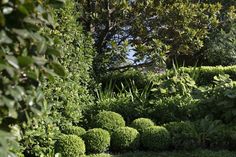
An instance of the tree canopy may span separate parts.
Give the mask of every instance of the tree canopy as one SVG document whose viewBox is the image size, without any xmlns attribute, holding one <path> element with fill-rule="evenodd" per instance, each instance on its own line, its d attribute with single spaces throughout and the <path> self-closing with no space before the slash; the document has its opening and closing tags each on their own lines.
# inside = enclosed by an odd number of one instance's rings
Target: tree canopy
<svg viewBox="0 0 236 157">
<path fill-rule="evenodd" d="M 80 20 L 83 24 L 84 28 L 92 34 L 95 41 L 95 47 L 98 53 L 94 61 L 94 66 L 95 72 L 107 71 L 123 69 L 131 67 L 137 67 L 148 66 L 159 67 L 171 62 L 171 60 L 179 56 L 184 55 L 192 56 L 204 47 L 204 42 L 212 30 L 220 26 L 222 22 L 226 20 L 235 18 L 234 0 L 227 3 L 224 1 L 213 1 L 177 0 L 149 0 L 145 1 L 137 0 L 122 0 L 117 1 L 113 0 L 90 0 L 86 1 L 82 0 L 78 0 L 78 9 L 83 11 Z M 132 57 L 128 57 L 130 52 L 135 53 Z M 225 13 L 224 20 L 222 12 Z"/>
</svg>

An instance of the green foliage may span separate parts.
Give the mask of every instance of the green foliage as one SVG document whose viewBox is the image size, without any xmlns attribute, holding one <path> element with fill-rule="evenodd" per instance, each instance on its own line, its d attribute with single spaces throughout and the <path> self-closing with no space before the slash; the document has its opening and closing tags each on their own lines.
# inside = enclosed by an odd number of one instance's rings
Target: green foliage
<svg viewBox="0 0 236 157">
<path fill-rule="evenodd" d="M 130 126 L 133 128 L 137 129 L 140 133 L 144 133 L 142 132 L 148 127 L 156 125 L 155 124 L 151 119 L 145 118 L 140 118 L 136 119 L 132 122 Z"/>
<path fill-rule="evenodd" d="M 154 93 L 156 97 L 168 97 L 172 95 L 174 95 L 174 96 L 178 94 L 183 95 L 190 95 L 193 89 L 196 88 L 195 82 L 187 73 L 183 73 L 176 71 L 174 76 L 167 77 L 167 78 L 161 81 L 155 82 L 154 81 L 152 91 L 156 93 Z"/>
<path fill-rule="evenodd" d="M 189 122 L 185 122 L 181 121 L 182 122 L 171 122 L 164 125 L 165 128 L 169 131 L 171 138 L 171 147 L 174 149 L 192 149 L 197 147 L 198 141 L 196 129 L 195 129 L 193 124 Z"/>
<path fill-rule="evenodd" d="M 45 110 L 47 111 L 44 111 L 42 117 L 38 117 L 32 118 L 25 124 L 23 126 L 24 133 L 22 137 L 20 142 L 21 144 L 24 148 L 24 155 L 27 156 L 33 156 L 31 157 L 37 156 L 41 156 L 50 157 L 50 155 L 54 153 L 54 149 L 55 137 L 61 136 L 60 135 L 60 131 L 58 127 L 53 123 L 52 122 L 52 117 L 49 117 L 48 114 L 49 110 Z"/>
<path fill-rule="evenodd" d="M 236 89 L 236 83 L 232 81 L 229 77 L 229 75 L 220 75 L 214 77 L 215 82 L 214 80 L 215 85 L 211 88 L 208 88 L 205 92 L 198 107 L 202 114 L 200 116 L 205 117 L 203 116 L 209 115 L 213 117 L 214 119 L 218 119 L 222 120 L 227 123 L 233 122 L 236 120 L 236 116 L 235 103 L 236 97 L 235 93 Z"/>
<path fill-rule="evenodd" d="M 94 52 L 92 48 L 92 41 L 89 35 L 82 34 L 82 29 L 77 22 L 77 11 L 75 11 L 74 0 L 66 0 L 64 6 L 58 5 L 56 9 L 50 10 L 54 17 L 55 26 L 51 29 L 43 27 L 40 32 L 51 39 L 49 43 L 53 42 L 56 48 L 64 52 L 63 54 L 50 48 L 48 53 L 58 56 L 58 61 L 64 68 L 66 73 L 66 77 L 51 77 L 53 71 L 48 71 L 49 79 L 43 81 L 43 90 L 48 105 L 44 107 L 44 114 L 38 119 L 38 123 L 34 118 L 31 123 L 27 123 L 24 129 L 25 137 L 24 135 L 21 143 L 25 148 L 25 156 L 52 156 L 54 149 L 54 144 L 60 133 L 59 128 L 66 126 L 76 125 L 81 122 L 83 106 L 92 104 L 93 98 L 89 93 L 88 87 L 90 79 L 89 72 Z M 53 64 L 57 71 L 61 69 L 57 64 Z"/>
<path fill-rule="evenodd" d="M 206 117 L 202 119 L 195 122 L 195 127 L 197 131 L 199 138 L 200 143 L 203 148 L 209 147 L 214 148 L 220 148 L 227 147 L 227 143 L 229 142 L 229 139 L 226 138 L 228 138 L 225 131 L 226 131 L 225 128 L 224 124 L 219 120 L 212 120 L 212 118 L 208 117 Z"/>
<path fill-rule="evenodd" d="M 136 129 L 128 127 L 121 127 L 117 129 L 112 133 L 111 140 L 111 149 L 114 151 L 122 152 L 127 151 L 132 151 L 138 149 L 138 148 L 140 144 L 140 135 L 138 131 Z"/>
<path fill-rule="evenodd" d="M 212 65 L 235 65 L 236 63 L 236 38 L 235 40 L 236 32 L 236 24 L 235 24 L 233 25 L 232 25 L 229 31 L 221 30 L 217 32 L 212 33 L 211 37 L 207 43 L 205 55 L 208 62 Z"/>
<path fill-rule="evenodd" d="M 55 153 L 59 153 L 64 157 L 70 156 L 71 157 L 78 157 L 82 155 L 84 155 L 85 151 L 85 145 L 83 140 L 79 137 L 75 135 L 61 135 L 55 144 Z"/>
<path fill-rule="evenodd" d="M 76 126 L 63 126 L 61 130 L 62 133 L 69 135 L 71 134 L 72 135 L 82 136 L 83 135 L 87 132 L 86 131 L 84 128 Z"/>
<path fill-rule="evenodd" d="M 109 132 L 105 130 L 98 128 L 93 128 L 95 129 L 88 130 L 84 136 L 83 134 L 83 139 L 85 142 L 86 148 L 86 152 L 89 153 L 100 153 L 104 152 L 109 149 L 110 143 L 111 138 Z"/>
<path fill-rule="evenodd" d="M 123 118 L 120 114 L 114 112 L 108 111 L 103 111 L 99 113 L 94 117 L 93 123 L 93 127 L 98 128 L 102 128 L 109 131 L 110 133 L 114 131 L 118 128 L 120 127 L 124 127 L 125 126 L 125 122 Z"/>
<path fill-rule="evenodd" d="M 214 78 L 216 76 L 222 74 L 220 75 L 226 74 L 230 75 L 230 78 L 234 80 L 236 80 L 236 66 L 224 66 L 226 67 L 220 66 L 202 66 L 200 67 L 187 67 L 189 68 L 183 67 L 179 68 L 179 71 L 187 73 L 193 78 L 198 86 L 213 84 Z"/>
<path fill-rule="evenodd" d="M 100 1 L 91 1 L 87 3 L 83 0 L 80 0 L 78 4 L 78 10 L 82 10 L 82 17 L 80 18 L 83 23 L 84 28 L 91 32 L 95 40 L 95 47 L 98 53 L 99 54 L 95 57 L 94 68 L 97 76 L 101 75 L 105 72 L 109 72 L 115 70 L 124 70 L 135 67 L 147 67 L 154 69 L 157 67 L 162 67 L 166 60 L 170 60 L 180 55 L 192 55 L 203 47 L 204 41 L 207 37 L 210 30 L 218 26 L 220 20 L 219 20 L 218 16 L 222 7 L 220 3 L 215 3 L 211 4 L 202 2 L 197 2 L 185 0 L 169 1 L 164 0 L 156 1 L 152 0 L 144 1 L 128 1 L 130 0 L 117 1 L 113 0 L 109 1 L 104 0 Z M 133 57 L 130 62 L 127 54 L 131 48 L 134 53 Z"/>
<path fill-rule="evenodd" d="M 150 150 L 154 151 L 158 151 L 167 149 L 170 143 L 170 134 L 167 129 L 161 126 L 151 126 L 144 130 L 144 131 L 141 137 L 141 143 L 144 148 Z"/>
<path fill-rule="evenodd" d="M 179 94 L 175 95 L 177 96 L 172 96 L 164 98 L 155 99 L 151 99 L 150 102 L 149 106 L 146 108 L 147 116 L 156 121 L 157 124 L 161 124 L 170 122 L 175 121 L 187 120 L 191 119 L 195 116 L 194 114 L 196 113 L 195 109 L 198 104 L 198 99 L 193 98 L 193 96 L 189 95 L 184 96 Z"/>
<path fill-rule="evenodd" d="M 42 84 L 41 83 L 42 78 L 50 77 L 57 74 L 65 77 L 65 71 L 58 62 L 57 58 L 61 53 L 54 47 L 53 42 L 49 36 L 40 32 L 41 28 L 54 27 L 53 17 L 50 13 L 51 9 L 50 3 L 57 3 L 56 1 L 52 2 L 46 1 L 43 5 L 40 0 L 35 0 L 19 1 L 21 0 L 11 1 L 6 0 L 1 2 L 0 9 L 1 9 L 0 16 L 0 50 L 1 48 L 0 55 L 0 130 L 11 131 L 10 125 L 19 125 L 19 132 L 22 128 L 22 124 L 34 116 L 42 114 L 41 110 L 46 106 L 41 88 Z M 0 141 L 0 146 L 3 152 L 7 154 L 9 153 L 7 149 L 6 144 L 2 143 L 5 140 Z"/>
</svg>

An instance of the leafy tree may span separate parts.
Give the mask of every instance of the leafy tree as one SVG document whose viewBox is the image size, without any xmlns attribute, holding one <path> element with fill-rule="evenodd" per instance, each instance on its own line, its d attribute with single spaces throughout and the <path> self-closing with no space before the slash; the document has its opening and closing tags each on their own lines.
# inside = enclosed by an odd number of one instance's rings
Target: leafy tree
<svg viewBox="0 0 236 157">
<path fill-rule="evenodd" d="M 216 27 L 218 25 L 219 21 L 217 17 L 221 8 L 219 3 L 212 4 L 201 2 L 197 2 L 185 0 L 162 0 L 156 1 L 152 0 L 144 1 L 138 0 L 134 1 L 126 0 L 119 1 L 111 0 L 102 0 L 98 1 L 92 0 L 88 1 L 78 0 L 78 5 L 80 10 L 83 10 L 83 14 L 79 20 L 83 22 L 84 28 L 91 32 L 95 40 L 95 46 L 98 53 L 94 61 L 94 66 L 95 72 L 107 71 L 123 69 L 133 67 L 154 66 L 154 67 L 163 65 L 168 59 L 170 60 L 181 54 L 191 55 L 196 51 L 200 50 L 203 46 L 203 42 L 209 33 L 209 29 Z M 127 60 L 127 53 L 132 50 L 134 54 L 133 60 L 130 64 Z"/>
<path fill-rule="evenodd" d="M 236 32 L 236 24 L 234 24 L 230 29 L 229 31 L 226 31 L 222 29 L 219 31 L 214 31 L 214 35 L 212 32 L 211 37 L 207 42 L 207 44 L 205 47 L 206 49 L 204 54 L 206 58 L 207 61 L 212 65 L 231 65 L 236 64 L 236 38 L 235 40 Z"/>
</svg>

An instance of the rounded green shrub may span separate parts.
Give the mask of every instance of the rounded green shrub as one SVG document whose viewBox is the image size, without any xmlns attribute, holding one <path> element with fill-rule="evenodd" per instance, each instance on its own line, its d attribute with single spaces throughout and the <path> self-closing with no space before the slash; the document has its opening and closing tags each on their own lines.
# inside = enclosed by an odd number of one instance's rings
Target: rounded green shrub
<svg viewBox="0 0 236 157">
<path fill-rule="evenodd" d="M 123 118 L 120 114 L 114 112 L 108 111 L 103 111 L 99 113 L 94 117 L 93 127 L 94 126 L 96 128 L 100 128 L 110 131 L 108 132 L 112 132 L 116 129 L 120 127 L 124 127 L 125 126 L 125 122 Z"/>
<path fill-rule="evenodd" d="M 83 140 L 79 137 L 75 135 L 61 135 L 57 141 L 56 140 L 55 147 L 55 151 L 56 153 L 60 153 L 62 156 L 63 157 L 78 157 L 84 154 L 85 152 L 85 144 Z"/>
<path fill-rule="evenodd" d="M 151 126 L 144 130 L 144 131 L 141 137 L 141 141 L 142 145 L 145 149 L 155 151 L 164 150 L 168 148 L 170 141 L 170 135 L 167 129 L 161 126 Z"/>
<path fill-rule="evenodd" d="M 85 142 L 86 148 L 86 152 L 89 153 L 100 153 L 104 152 L 109 149 L 110 143 L 110 136 L 109 132 L 100 128 L 95 128 L 87 131 L 86 134 L 83 135 L 83 138 Z"/>
<path fill-rule="evenodd" d="M 135 119 L 131 124 L 131 127 L 136 129 L 141 133 L 147 128 L 151 126 L 154 126 L 155 124 L 151 119 L 145 118 L 137 118 L 139 119 Z"/>
<path fill-rule="evenodd" d="M 86 131 L 84 128 L 75 126 L 66 126 L 62 128 L 61 131 L 63 133 L 69 135 L 71 134 L 72 135 L 82 136 L 83 135 L 87 132 Z"/>
<path fill-rule="evenodd" d="M 164 125 L 165 128 L 169 131 L 171 138 L 171 147 L 175 149 L 191 149 L 195 147 L 196 147 L 198 140 L 197 136 L 197 132 L 194 126 L 189 122 L 185 122 L 181 121 L 183 122 L 171 122 Z"/>
<path fill-rule="evenodd" d="M 121 127 L 117 129 L 112 133 L 111 140 L 111 147 L 113 151 L 117 151 L 121 152 L 126 151 L 135 150 L 139 147 L 140 141 L 140 135 L 138 131 L 136 129 L 128 127 Z"/>
</svg>

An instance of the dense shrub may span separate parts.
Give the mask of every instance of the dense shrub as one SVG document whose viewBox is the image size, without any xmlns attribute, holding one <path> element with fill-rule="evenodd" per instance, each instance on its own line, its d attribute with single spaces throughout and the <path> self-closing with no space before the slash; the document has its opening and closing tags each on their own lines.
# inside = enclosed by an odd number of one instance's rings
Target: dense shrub
<svg viewBox="0 0 236 157">
<path fill-rule="evenodd" d="M 144 131 L 141 137 L 141 143 L 144 148 L 148 150 L 157 151 L 163 150 L 167 149 L 170 143 L 170 134 L 166 128 L 159 126 L 151 126 L 144 130 Z"/>
<path fill-rule="evenodd" d="M 63 135 L 59 137 L 59 138 L 55 144 L 55 153 L 59 153 L 63 156 L 61 157 L 78 157 L 84 154 L 85 152 L 85 145 L 83 140 L 79 137 L 75 135 Z"/>
<path fill-rule="evenodd" d="M 94 117 L 93 127 L 94 126 L 96 128 L 102 128 L 109 131 L 109 132 L 113 132 L 116 129 L 120 127 L 124 127 L 125 126 L 125 122 L 122 116 L 117 113 L 109 111 L 103 111 L 99 113 Z"/>
<path fill-rule="evenodd" d="M 232 80 L 236 80 L 236 68 L 235 64 L 234 66 L 210 66 L 194 67 L 188 67 L 190 68 L 183 67 L 178 70 L 189 74 L 195 81 L 198 86 L 202 85 L 206 85 L 213 84 L 214 78 L 215 76 L 219 75 L 228 74 Z"/>
<path fill-rule="evenodd" d="M 201 144 L 201 147 L 206 148 L 211 148 L 216 149 L 223 148 L 227 149 L 229 145 L 229 141 L 234 138 L 230 138 L 233 134 L 232 130 L 231 130 L 219 120 L 212 120 L 214 119 L 210 117 L 206 117 L 194 122 L 198 135 L 200 144 Z"/>
<path fill-rule="evenodd" d="M 137 118 L 139 119 L 135 119 L 131 124 L 131 128 L 132 127 L 136 129 L 141 133 L 147 128 L 151 126 L 154 126 L 155 124 L 151 119 L 145 118 Z"/>
<path fill-rule="evenodd" d="M 84 34 L 81 26 L 77 21 L 79 14 L 76 9 L 76 3 L 72 0 L 66 0 L 64 7 L 60 7 L 54 10 L 53 12 L 55 16 L 56 27 L 52 30 L 45 30 L 45 33 L 50 35 L 58 43 L 54 44 L 61 50 L 66 53 L 59 57 L 59 61 L 63 66 L 67 74 L 65 78 L 57 78 L 50 80 L 44 82 L 44 91 L 47 101 L 51 106 L 51 114 L 54 118 L 54 122 L 59 126 L 64 125 L 71 125 L 71 123 L 76 125 L 82 121 L 82 114 L 84 106 L 90 106 L 93 102 L 93 96 L 89 92 L 89 86 L 91 82 L 90 74 L 91 66 L 93 59 L 94 51 L 92 46 L 93 42 L 89 35 Z"/>
<path fill-rule="evenodd" d="M 111 140 L 111 146 L 113 151 L 120 151 L 118 152 L 126 151 L 135 150 L 139 147 L 140 141 L 140 135 L 138 131 L 136 129 L 128 127 L 121 127 L 117 129 L 112 133 Z"/>
<path fill-rule="evenodd" d="M 90 130 L 89 130 L 83 135 L 83 139 L 85 142 L 86 148 L 86 152 L 89 153 L 100 153 L 104 152 L 109 149 L 110 143 L 110 136 L 109 132 L 100 128 L 95 128 Z"/>
<path fill-rule="evenodd" d="M 214 86 L 210 87 L 209 87 L 203 91 L 202 92 L 202 96 L 200 97 L 200 101 L 198 105 L 199 117 L 200 118 L 207 116 L 211 116 L 212 117 L 216 120 L 221 120 L 225 123 L 229 123 L 236 122 L 236 117 L 234 112 L 236 107 L 235 105 L 236 99 L 236 82 L 231 80 L 228 75 L 220 75 L 214 77 Z"/>
<path fill-rule="evenodd" d="M 194 115 L 193 114 L 197 105 L 199 100 L 190 95 L 185 95 L 185 96 L 178 94 L 176 96 L 172 96 L 163 98 L 155 99 L 150 100 L 150 103 L 148 107 L 146 107 L 146 112 L 148 113 L 146 116 L 154 120 L 158 124 L 162 124 L 174 121 L 188 120 L 193 118 Z"/>
<path fill-rule="evenodd" d="M 84 128 L 75 126 L 63 126 L 61 130 L 62 133 L 70 135 L 70 134 L 80 136 L 84 135 L 86 132 L 86 130 Z"/>
<path fill-rule="evenodd" d="M 198 142 L 197 133 L 195 129 L 193 124 L 189 122 L 171 122 L 163 126 L 169 131 L 171 138 L 171 147 L 175 149 L 189 149 L 194 148 L 196 147 Z"/>
</svg>

